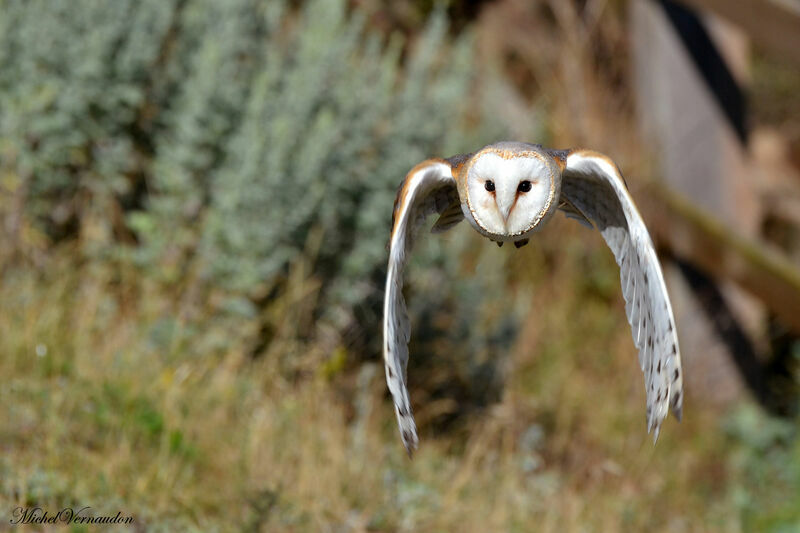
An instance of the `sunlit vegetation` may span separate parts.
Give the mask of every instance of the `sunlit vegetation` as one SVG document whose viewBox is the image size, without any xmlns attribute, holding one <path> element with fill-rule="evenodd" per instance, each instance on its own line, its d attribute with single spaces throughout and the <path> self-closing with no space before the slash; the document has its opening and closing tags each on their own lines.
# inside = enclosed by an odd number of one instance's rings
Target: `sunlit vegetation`
<svg viewBox="0 0 800 533">
<path fill-rule="evenodd" d="M 510 126 L 495 105 L 506 84 L 502 72 L 476 64 L 476 28 L 449 29 L 444 11 L 433 11 L 410 38 L 389 37 L 345 1 L 266 1 L 0 2 L 0 446 L 0 517 L 6 521 L 15 506 L 91 507 L 96 514 L 130 513 L 144 531 L 789 531 L 800 523 L 800 444 L 795 423 L 768 418 L 747 400 L 731 411 L 705 405 L 697 391 L 688 390 L 682 423 L 668 419 L 655 446 L 646 431 L 643 386 L 618 284 L 618 268 L 599 235 L 560 216 L 527 247 L 498 249 L 464 224 L 443 237 L 421 232 L 407 287 L 414 331 L 409 378 L 422 444 L 410 461 L 397 433 L 378 349 L 382 274 L 395 187 L 409 167 L 425 157 L 466 151 L 503 135 L 564 138 L 559 103 L 521 102 L 520 124 Z M 620 159 L 638 171 L 648 168 L 639 155 L 621 149 Z"/>
</svg>

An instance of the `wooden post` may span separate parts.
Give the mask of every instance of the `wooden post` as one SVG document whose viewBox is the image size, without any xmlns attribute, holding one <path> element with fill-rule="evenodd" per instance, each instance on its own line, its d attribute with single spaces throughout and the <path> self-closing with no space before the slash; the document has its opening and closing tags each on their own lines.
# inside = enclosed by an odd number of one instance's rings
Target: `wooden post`
<svg viewBox="0 0 800 533">
<path fill-rule="evenodd" d="M 745 146 L 746 132 L 742 97 L 738 86 L 747 72 L 736 73 L 728 64 L 747 66 L 747 49 L 744 36 L 730 25 L 708 14 L 699 19 L 679 5 L 651 0 L 632 0 L 630 15 L 638 112 L 642 128 L 654 149 L 653 154 L 659 165 L 659 175 L 667 186 L 687 198 L 736 233 L 751 237 L 755 235 L 760 218 L 759 207 Z M 666 276 L 674 302 L 689 390 L 723 403 L 740 396 L 743 382 L 735 366 L 732 351 L 716 334 L 713 322 L 678 269 L 667 266 Z M 763 316 L 761 307 L 755 299 L 733 285 L 725 284 L 719 287 L 734 317 L 751 336 L 759 331 Z"/>
</svg>

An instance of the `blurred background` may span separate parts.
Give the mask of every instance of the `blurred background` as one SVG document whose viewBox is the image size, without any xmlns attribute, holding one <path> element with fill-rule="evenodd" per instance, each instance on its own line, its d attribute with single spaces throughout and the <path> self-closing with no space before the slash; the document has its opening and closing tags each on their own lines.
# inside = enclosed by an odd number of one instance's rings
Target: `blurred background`
<svg viewBox="0 0 800 533">
<path fill-rule="evenodd" d="M 1 531 L 15 506 L 92 507 L 93 513 L 134 515 L 137 531 L 800 531 L 800 10 L 798 1 L 508 0 L 472 2 L 412 0 L 75 0 L 0 0 L 0 497 Z M 409 382 L 422 440 L 418 453 L 409 461 L 400 441 L 384 380 L 380 350 L 382 294 L 392 202 L 405 173 L 422 159 L 468 152 L 503 138 L 598 150 L 616 160 L 655 238 L 676 311 L 686 379 L 683 422 L 667 419 L 656 447 L 646 432 L 643 381 L 624 311 L 617 265 L 599 234 L 558 215 L 525 249 L 498 248 L 464 224 L 441 236 L 420 235 L 406 278 L 412 328 Z"/>
</svg>

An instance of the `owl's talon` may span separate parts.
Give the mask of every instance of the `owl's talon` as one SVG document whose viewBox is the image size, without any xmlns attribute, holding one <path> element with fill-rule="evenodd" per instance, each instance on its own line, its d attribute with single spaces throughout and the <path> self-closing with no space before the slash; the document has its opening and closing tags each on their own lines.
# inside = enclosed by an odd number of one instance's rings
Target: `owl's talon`
<svg viewBox="0 0 800 533">
<path fill-rule="evenodd" d="M 502 247 L 504 243 L 503 241 L 495 241 L 495 243 L 496 243 L 498 247 Z"/>
<path fill-rule="evenodd" d="M 515 247 L 519 249 L 520 248 L 525 245 L 528 244 L 529 240 L 530 239 L 521 239 L 523 240 L 514 241 L 514 243 Z"/>
</svg>

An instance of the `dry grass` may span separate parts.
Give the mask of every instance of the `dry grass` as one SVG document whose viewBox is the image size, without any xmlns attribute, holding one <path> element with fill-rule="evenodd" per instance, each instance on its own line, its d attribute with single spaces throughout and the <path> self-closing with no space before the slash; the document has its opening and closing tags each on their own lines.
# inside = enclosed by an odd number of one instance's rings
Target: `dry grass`
<svg viewBox="0 0 800 533">
<path fill-rule="evenodd" d="M 378 358 L 359 366 L 341 364 L 343 349 L 324 340 L 305 341 L 318 284 L 297 264 L 285 295 L 262 312 L 276 332 L 265 353 L 255 360 L 248 356 L 257 321 L 243 312 L 238 318 L 220 312 L 222 296 L 191 279 L 172 289 L 154 285 L 130 269 L 113 265 L 85 266 L 68 250 L 56 250 L 37 272 L 10 263 L 0 279 L 0 405 L 0 530 L 16 505 L 38 505 L 46 509 L 90 505 L 100 514 L 120 511 L 135 516 L 141 531 L 640 531 L 730 531 L 790 528 L 800 520 L 800 467 L 800 446 L 791 431 L 765 428 L 763 419 L 732 432 L 730 416 L 704 404 L 689 389 L 681 425 L 668 420 L 655 447 L 646 432 L 642 379 L 620 295 L 617 268 L 599 235 L 558 217 L 544 233 L 519 252 L 508 246 L 500 250 L 475 235 L 473 249 L 510 255 L 510 291 L 489 298 L 485 304 L 503 310 L 514 294 L 529 295 L 529 313 L 509 357 L 503 359 L 504 386 L 501 401 L 467 417 L 466 422 L 450 431 L 422 424 L 420 451 L 409 461 L 401 445 Z M 579 20 L 561 3 L 551 2 L 557 34 L 512 25 L 528 2 L 506 0 L 504 18 L 480 23 L 516 46 L 516 59 L 537 75 L 540 102 L 552 118 L 549 130 L 554 145 L 585 144 L 613 154 L 625 170 L 646 168 L 646 158 L 637 148 L 626 94 L 609 89 L 612 80 L 600 77 L 587 53 L 601 32 L 623 33 L 616 18 Z M 415 386 L 412 372 L 412 400 L 421 420 L 433 418 Z M 747 433 L 770 436 L 752 445 L 740 436 Z M 586 2 L 601 17 L 606 2 Z"/>
<path fill-rule="evenodd" d="M 437 434 L 423 426 L 421 448 L 412 461 L 407 458 L 398 439 L 378 360 L 349 373 L 313 366 L 322 359 L 324 348 L 291 341 L 291 331 L 263 357 L 252 361 L 235 339 L 247 338 L 250 320 L 227 321 L 214 313 L 214 294 L 195 290 L 164 291 L 114 267 L 78 268 L 68 251 L 57 253 L 43 272 L 7 269 L 0 294 L 2 345 L 0 400 L 7 413 L 0 421 L 0 509 L 33 504 L 49 509 L 90 504 L 97 512 L 132 513 L 144 530 L 379 531 L 529 531 L 640 530 L 736 530 L 739 517 L 732 513 L 731 487 L 737 470 L 729 458 L 731 443 L 720 430 L 718 414 L 688 399 L 684 423 L 668 422 L 656 447 L 645 432 L 643 387 L 616 283 L 616 266 L 597 235 L 561 220 L 537 242 L 515 254 L 517 289 L 531 291 L 531 313 L 508 364 L 503 400 L 472 417 L 461 433 Z M 314 283 L 297 275 L 291 294 L 313 299 Z"/>
</svg>

